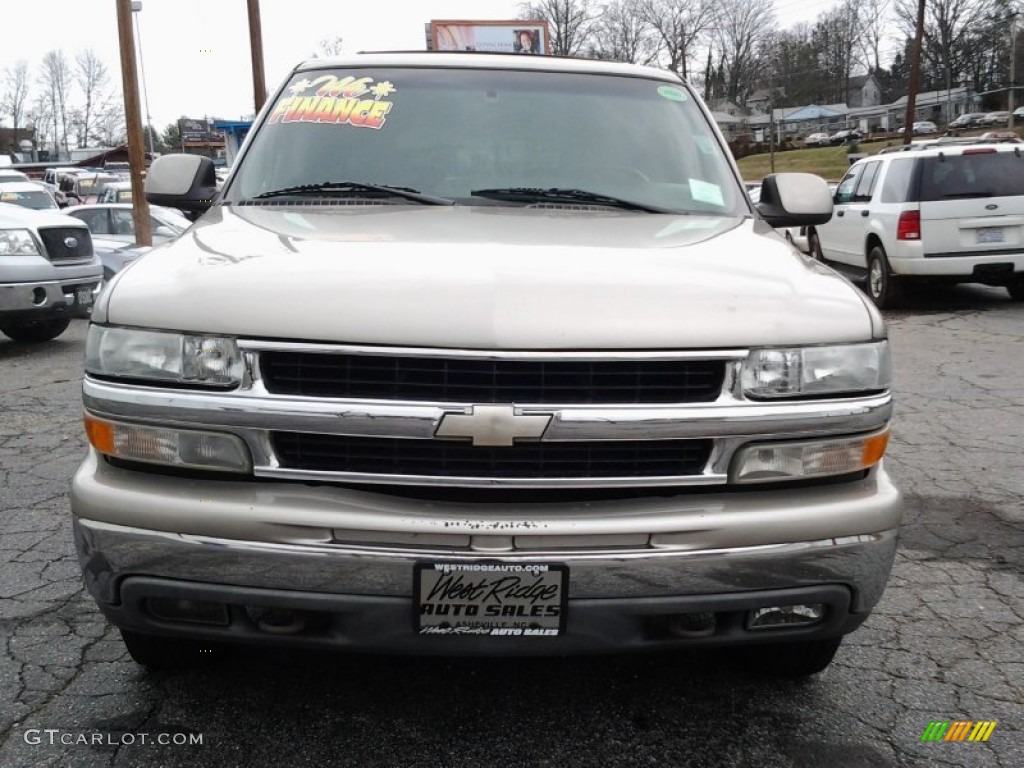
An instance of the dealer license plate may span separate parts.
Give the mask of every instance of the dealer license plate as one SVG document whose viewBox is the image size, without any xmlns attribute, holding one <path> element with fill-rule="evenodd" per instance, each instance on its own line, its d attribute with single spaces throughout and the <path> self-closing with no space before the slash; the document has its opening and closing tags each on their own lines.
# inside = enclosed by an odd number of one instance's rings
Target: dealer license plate
<svg viewBox="0 0 1024 768">
<path fill-rule="evenodd" d="M 482 635 L 500 637 L 555 637 L 564 631 L 567 608 L 568 568 L 564 565 L 485 562 L 481 563 L 419 563 L 414 566 L 415 624 L 417 633 L 425 635 Z"/>
<path fill-rule="evenodd" d="M 1002 227 L 984 227 L 976 229 L 976 244 L 996 244 L 1004 242 L 1004 232 Z"/>
</svg>

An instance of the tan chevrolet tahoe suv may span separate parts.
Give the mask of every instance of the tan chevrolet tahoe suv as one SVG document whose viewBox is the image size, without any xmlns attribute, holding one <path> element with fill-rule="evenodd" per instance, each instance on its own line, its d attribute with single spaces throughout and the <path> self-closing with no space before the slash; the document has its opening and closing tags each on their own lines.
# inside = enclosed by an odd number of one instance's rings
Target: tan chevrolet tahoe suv
<svg viewBox="0 0 1024 768">
<path fill-rule="evenodd" d="M 706 646 L 747 646 L 742 659 L 786 676 L 819 672 L 880 599 L 894 557 L 901 500 L 882 466 L 891 412 L 889 351 L 881 315 L 848 281 L 791 248 L 771 227 L 822 224 L 832 213 L 825 181 L 802 174 L 769 176 L 754 210 L 715 123 L 694 91 L 671 72 L 607 62 L 475 54 L 368 54 L 298 66 L 260 114 L 220 194 L 208 159 L 183 155 L 158 158 L 146 179 L 149 201 L 205 213 L 188 232 L 120 272 L 99 299 L 88 335 L 84 401 L 90 449 L 72 484 L 75 539 L 88 588 L 137 661 L 153 666 L 190 660 L 199 642 L 240 642 L 423 654 L 543 654 Z"/>
</svg>

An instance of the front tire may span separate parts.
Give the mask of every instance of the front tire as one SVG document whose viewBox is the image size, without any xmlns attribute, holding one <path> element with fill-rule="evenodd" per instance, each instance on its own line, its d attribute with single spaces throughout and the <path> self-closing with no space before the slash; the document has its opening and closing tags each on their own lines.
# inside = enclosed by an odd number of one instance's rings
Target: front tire
<svg viewBox="0 0 1024 768">
<path fill-rule="evenodd" d="M 813 230 L 808 233 L 808 251 L 810 256 L 817 261 L 824 263 L 825 260 L 821 246 L 819 237 L 816 231 Z"/>
<path fill-rule="evenodd" d="M 758 675 L 786 678 L 801 678 L 822 672 L 829 666 L 842 642 L 842 637 L 818 640 L 772 644 L 751 647 L 745 650 L 742 662 L 748 672 Z"/>
<path fill-rule="evenodd" d="M 867 292 L 873 303 L 880 309 L 887 309 L 895 307 L 901 303 L 904 293 L 904 286 L 902 281 L 899 277 L 892 274 L 885 252 L 881 246 L 876 246 L 871 249 L 868 257 Z"/>
<path fill-rule="evenodd" d="M 56 318 L 49 318 L 7 322 L 0 329 L 3 333 L 16 342 L 29 343 L 40 343 L 52 340 L 62 334 L 70 324 L 70 318 L 60 317 Z"/>
</svg>

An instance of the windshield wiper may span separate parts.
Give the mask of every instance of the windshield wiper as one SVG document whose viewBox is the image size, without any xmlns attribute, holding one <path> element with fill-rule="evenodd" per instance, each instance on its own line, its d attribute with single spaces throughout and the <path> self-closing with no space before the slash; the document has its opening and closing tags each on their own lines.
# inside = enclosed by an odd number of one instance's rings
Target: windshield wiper
<svg viewBox="0 0 1024 768">
<path fill-rule="evenodd" d="M 470 195 L 475 196 L 517 202 L 532 202 L 541 201 L 595 204 L 654 213 L 677 213 L 676 211 L 576 188 L 492 188 L 471 190 Z"/>
<path fill-rule="evenodd" d="M 266 199 L 280 197 L 309 195 L 314 196 L 336 196 L 340 197 L 357 196 L 364 196 L 368 193 L 384 197 L 397 197 L 428 205 L 454 205 L 454 201 L 448 198 L 433 196 L 408 187 L 391 186 L 349 181 L 334 181 L 311 184 L 298 185 L 260 193 L 253 199 Z"/>
</svg>

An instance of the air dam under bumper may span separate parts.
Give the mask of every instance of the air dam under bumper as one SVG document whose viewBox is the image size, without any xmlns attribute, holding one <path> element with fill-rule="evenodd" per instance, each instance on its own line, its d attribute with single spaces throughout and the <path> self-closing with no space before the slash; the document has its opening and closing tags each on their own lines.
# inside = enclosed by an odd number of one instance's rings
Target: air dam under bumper
<svg viewBox="0 0 1024 768">
<path fill-rule="evenodd" d="M 139 523 L 174 522 L 174 501 L 159 492 L 164 484 L 182 481 L 86 462 L 76 478 L 72 496 L 76 545 L 90 592 L 113 624 L 140 632 L 291 645 L 418 653 L 543 654 L 807 639 L 848 633 L 858 626 L 881 597 L 895 556 L 900 495 L 880 469 L 861 481 L 811 489 L 777 490 L 764 494 L 724 493 L 651 498 L 649 516 L 638 515 L 635 507 L 621 516 L 639 530 L 664 524 L 665 507 L 678 498 L 679 516 L 672 521 L 682 527 L 696 502 L 707 509 L 717 507 L 742 528 L 733 535 L 747 538 L 753 533 L 742 508 L 758 499 L 764 516 L 783 515 L 839 521 L 856 506 L 865 520 L 884 524 L 875 532 L 721 547 L 554 548 L 550 550 L 492 552 L 311 541 L 283 521 L 292 515 L 272 502 L 329 493 L 344 513 L 344 499 L 367 499 L 365 494 L 344 489 L 273 483 L 188 482 L 189 490 L 203 499 L 208 523 L 222 513 L 221 532 L 170 533 L 132 525 L 127 512 Z M 423 561 L 531 563 L 565 563 L 570 571 L 566 634 L 555 638 L 429 637 L 413 632 L 413 565 Z M 752 631 L 743 626 L 751 608 L 814 602 L 828 605 L 826 620 L 814 626 Z M 157 618 L 145 608 L 153 596 L 227 604 L 229 625 L 184 624 Z M 250 617 L 252 606 L 303 612 L 309 626 L 291 634 L 264 631 Z M 683 636 L 672 630 L 673 616 L 707 612 L 716 613 L 716 633 L 706 637 Z M 242 539 L 246 525 L 228 513 L 245 496 L 247 522 L 265 534 L 278 529 L 277 541 Z M 598 521 L 607 519 L 621 502 L 607 501 L 590 505 Z M 382 520 L 389 518 L 387 494 L 375 494 Z M 475 505 L 482 517 L 503 505 Z M 550 519 L 553 505 L 538 505 L 538 515 Z M 462 521 L 466 508 L 446 510 Z M 103 480 L 107 472 L 120 476 L 112 484 Z"/>
</svg>

